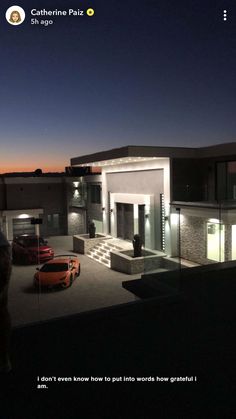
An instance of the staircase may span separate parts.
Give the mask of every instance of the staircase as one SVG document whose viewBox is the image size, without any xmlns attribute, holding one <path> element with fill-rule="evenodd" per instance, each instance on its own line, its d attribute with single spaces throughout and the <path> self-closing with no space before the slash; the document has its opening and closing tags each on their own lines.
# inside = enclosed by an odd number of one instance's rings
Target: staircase
<svg viewBox="0 0 236 419">
<path fill-rule="evenodd" d="M 113 251 L 117 251 L 122 250 L 122 248 L 109 242 L 109 240 L 104 241 L 96 245 L 89 251 L 88 251 L 86 255 L 90 258 L 110 268 L 110 252 Z"/>
</svg>

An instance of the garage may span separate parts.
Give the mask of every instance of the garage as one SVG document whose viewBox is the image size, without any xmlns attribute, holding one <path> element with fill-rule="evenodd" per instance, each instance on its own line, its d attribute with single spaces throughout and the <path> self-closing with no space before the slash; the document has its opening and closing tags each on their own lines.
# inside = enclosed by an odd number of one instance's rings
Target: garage
<svg viewBox="0 0 236 419">
<path fill-rule="evenodd" d="M 31 235 L 35 234 L 35 226 L 31 224 L 31 222 L 32 218 L 23 219 L 17 218 L 19 219 L 13 219 L 13 237 L 18 236 L 16 235 L 27 234 Z"/>
</svg>

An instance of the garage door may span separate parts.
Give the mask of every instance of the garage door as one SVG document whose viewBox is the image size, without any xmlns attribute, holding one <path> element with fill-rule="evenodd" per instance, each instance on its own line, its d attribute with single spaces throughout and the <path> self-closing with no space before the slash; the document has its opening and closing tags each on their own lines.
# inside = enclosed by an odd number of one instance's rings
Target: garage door
<svg viewBox="0 0 236 419">
<path fill-rule="evenodd" d="M 13 219 L 13 237 L 23 234 L 27 234 L 32 235 L 30 234 L 35 234 L 35 226 L 31 224 L 31 218 L 26 218 L 28 219 Z"/>
</svg>

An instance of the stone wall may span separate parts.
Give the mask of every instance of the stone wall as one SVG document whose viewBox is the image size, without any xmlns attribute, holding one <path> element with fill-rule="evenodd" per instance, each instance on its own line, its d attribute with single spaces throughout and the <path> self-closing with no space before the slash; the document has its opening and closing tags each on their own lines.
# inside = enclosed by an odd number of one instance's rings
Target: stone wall
<svg viewBox="0 0 236 419">
<path fill-rule="evenodd" d="M 111 257 L 111 269 L 129 274 L 133 274 L 142 273 L 148 271 L 155 270 L 161 267 L 164 254 L 160 255 L 161 252 L 156 252 L 156 253 L 149 251 L 146 252 L 146 256 L 136 257 L 137 258 L 132 257 L 133 251 L 123 251 L 119 252 L 117 251 L 113 251 L 110 253 Z"/>
<path fill-rule="evenodd" d="M 207 236 L 206 225 L 203 217 L 189 216 L 185 216 L 181 219 L 180 240 L 181 257 L 185 259 L 190 260 L 197 263 L 204 264 L 211 262 L 206 258 L 207 252 Z"/>
<path fill-rule="evenodd" d="M 68 235 L 81 234 L 82 234 L 86 232 L 86 211 L 82 209 L 75 209 L 74 207 L 74 211 L 68 214 Z"/>
<path fill-rule="evenodd" d="M 190 216 L 185 216 L 181 219 L 180 240 L 181 257 L 188 260 L 201 264 L 208 264 L 217 262 L 207 258 L 207 221 L 204 217 Z M 232 226 L 228 224 L 224 224 L 225 228 L 225 261 L 231 260 L 231 230 Z"/>
<path fill-rule="evenodd" d="M 83 254 L 87 254 L 91 249 L 102 241 L 108 238 L 106 235 L 99 234 L 98 237 L 93 238 L 89 238 L 89 235 L 87 234 L 83 234 L 85 235 L 77 235 L 73 236 L 73 251 L 79 253 Z"/>
</svg>

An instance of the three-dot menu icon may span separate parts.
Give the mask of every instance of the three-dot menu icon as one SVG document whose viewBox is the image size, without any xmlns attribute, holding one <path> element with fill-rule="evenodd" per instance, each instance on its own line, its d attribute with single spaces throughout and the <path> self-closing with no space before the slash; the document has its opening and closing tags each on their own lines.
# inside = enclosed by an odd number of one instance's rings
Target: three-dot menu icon
<svg viewBox="0 0 236 419">
<path fill-rule="evenodd" d="M 227 21 L 227 10 L 223 10 L 223 20 L 226 21 Z"/>
</svg>

